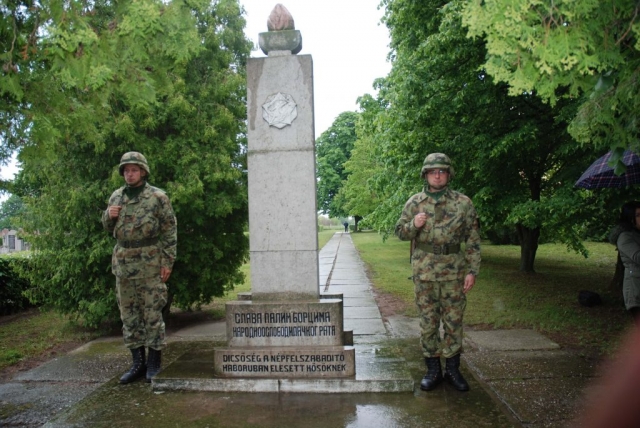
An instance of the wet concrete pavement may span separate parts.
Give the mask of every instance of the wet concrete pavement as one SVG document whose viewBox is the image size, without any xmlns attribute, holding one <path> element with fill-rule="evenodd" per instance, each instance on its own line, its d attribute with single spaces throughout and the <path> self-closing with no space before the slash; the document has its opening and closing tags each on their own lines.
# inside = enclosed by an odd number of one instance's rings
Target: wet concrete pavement
<svg viewBox="0 0 640 428">
<path fill-rule="evenodd" d="M 593 379 L 595 368 L 593 362 L 565 350 L 543 336 L 528 330 L 486 331 L 466 331 L 462 371 L 472 387 L 470 392 L 460 393 L 445 383 L 429 393 L 419 390 L 419 382 L 425 370 L 418 343 L 419 329 L 417 319 L 395 316 L 383 322 L 372 294 L 369 280 L 349 234 L 337 233 L 320 252 L 320 292 L 325 293 L 344 293 L 345 327 L 354 331 L 354 345 L 377 355 L 379 361 L 401 361 L 414 386 L 410 392 L 330 394 L 293 393 L 242 393 L 162 390 L 142 382 L 125 385 L 118 385 L 119 375 L 128 369 L 130 356 L 118 336 L 94 341 L 29 371 L 21 373 L 0 386 L 0 426 L 66 427 L 106 426 L 203 427 L 231 426 L 246 427 L 478 427 L 563 427 L 568 425 L 580 408 L 585 388 Z M 225 322 L 207 322 L 190 326 L 169 334 L 163 364 L 168 371 L 173 362 L 190 352 L 205 355 L 225 342 Z M 357 369 L 367 362 L 360 360 Z"/>
</svg>

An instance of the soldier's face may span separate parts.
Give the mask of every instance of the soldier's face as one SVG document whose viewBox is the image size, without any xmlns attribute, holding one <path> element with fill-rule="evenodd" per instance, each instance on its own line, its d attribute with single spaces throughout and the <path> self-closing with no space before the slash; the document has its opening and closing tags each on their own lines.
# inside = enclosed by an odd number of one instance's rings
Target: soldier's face
<svg viewBox="0 0 640 428">
<path fill-rule="evenodd" d="M 137 165 L 132 164 L 130 165 L 125 165 L 123 171 L 124 178 L 127 184 L 131 187 L 137 187 L 142 184 L 144 176 L 146 175 L 146 171 L 145 171 Z"/>
<path fill-rule="evenodd" d="M 449 178 L 449 171 L 442 169 L 432 169 L 425 172 L 429 186 L 430 191 L 439 191 L 443 189 L 447 186 Z"/>
</svg>

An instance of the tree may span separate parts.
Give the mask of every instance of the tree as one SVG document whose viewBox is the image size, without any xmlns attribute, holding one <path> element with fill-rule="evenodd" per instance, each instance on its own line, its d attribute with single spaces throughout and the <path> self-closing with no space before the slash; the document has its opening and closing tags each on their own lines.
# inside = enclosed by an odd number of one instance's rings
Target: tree
<svg viewBox="0 0 640 428">
<path fill-rule="evenodd" d="M 363 120 L 358 121 L 356 128 L 356 137 L 350 159 L 344 165 L 344 169 L 347 175 L 346 181 L 344 181 L 336 196 L 337 204 L 353 215 L 357 219 L 355 229 L 357 230 L 359 221 L 375 211 L 381 199 L 376 190 L 371 178 L 383 167 L 376 153 L 376 145 L 372 137 L 375 133 L 374 118 L 383 111 L 383 107 L 372 96 L 367 94 L 359 98 L 360 111 L 359 115 Z"/>
<path fill-rule="evenodd" d="M 221 0 L 210 5 L 206 2 L 181 3 L 143 2 L 154 19 L 137 16 L 138 2 L 120 2 L 92 15 L 96 21 L 87 20 L 96 35 L 95 51 L 85 48 L 86 55 L 98 58 L 110 55 L 118 43 L 110 29 L 130 26 L 137 33 L 138 51 L 122 58 L 114 67 L 121 73 L 148 71 L 154 78 L 139 76 L 136 86 L 124 76 L 106 80 L 111 92 L 104 98 L 90 87 L 85 91 L 67 83 L 53 89 L 73 95 L 72 100 L 53 94 L 61 109 L 48 113 L 38 103 L 32 107 L 52 131 L 48 137 L 41 132 L 48 127 L 36 122 L 28 145 L 21 150 L 19 157 L 23 167 L 14 190 L 23 192 L 30 214 L 23 226 L 32 233 L 29 239 L 35 249 L 29 269 L 24 272 L 35 286 L 30 292 L 32 300 L 81 317 L 87 325 L 95 325 L 118 314 L 109 262 L 114 240 L 103 230 L 99 220 L 111 192 L 123 184 L 116 167 L 122 154 L 132 150 L 143 152 L 149 161 L 151 184 L 166 190 L 170 197 L 178 220 L 178 257 L 168 287 L 174 302 L 183 308 L 210 301 L 243 280 L 239 268 L 248 256 L 248 241 L 244 234 L 247 220 L 247 196 L 242 149 L 245 137 L 245 64 L 251 45 L 243 35 L 244 20 L 236 0 Z M 96 115 L 77 122 L 80 107 L 88 109 Z M 187 56 L 174 57 L 179 45 Z M 74 68 L 74 58 L 64 66 Z M 114 24 L 99 27 L 104 20 Z M 142 94 L 133 95 L 138 86 Z"/>
<path fill-rule="evenodd" d="M 102 131 L 97 125 L 111 122 L 113 117 L 109 108 L 105 108 L 117 98 L 131 106 L 144 106 L 157 102 L 172 86 L 171 75 L 202 48 L 192 14 L 193 9 L 203 9 L 209 3 L 205 0 L 164 2 L 157 0 L 148 0 L 115 2 L 104 0 L 89 2 L 78 0 L 65 1 L 45 0 L 37 2 L 29 0 L 16 0 L 3 3 L 0 7 L 0 59 L 2 66 L 0 79 L 0 161 L 5 161 L 14 151 L 31 144 L 53 144 L 55 140 L 69 138 L 72 133 L 66 128 L 71 127 L 75 137 L 84 139 L 97 147 L 106 144 Z"/>
<path fill-rule="evenodd" d="M 590 213 L 580 204 L 582 195 L 572 190 L 573 183 L 591 161 L 591 152 L 575 143 L 566 131 L 566 126 L 575 109 L 575 104 L 567 100 L 552 106 L 543 103 L 532 94 L 509 95 L 505 84 L 495 85 L 481 67 L 486 55 L 484 41 L 468 38 L 461 22 L 462 1 L 432 1 L 387 0 L 385 21 L 390 30 L 393 66 L 379 95 L 379 104 L 384 107 L 375 117 L 362 119 L 373 130 L 367 134 L 376 148 L 375 154 L 377 163 L 369 182 L 377 193 L 384 196 L 378 206 L 365 220 L 387 235 L 392 230 L 404 202 L 423 185 L 419 173 L 424 157 L 431 152 L 445 152 L 453 159 L 456 174 L 451 186 L 474 198 L 484 232 L 499 231 L 509 227 L 518 232 L 521 249 L 521 270 L 532 273 L 539 240 L 546 235 L 565 242 L 573 248 L 584 251 L 580 238 Z"/>
<path fill-rule="evenodd" d="M 488 74 L 494 77 L 497 82 L 507 82 L 510 86 L 509 92 L 513 95 L 534 91 L 539 96 L 553 105 L 561 98 L 580 98 L 580 107 L 569 128 L 571 134 L 579 143 L 588 143 L 598 150 L 606 148 L 614 149 L 613 161 L 618 163 L 619 172 L 624 170 L 619 161 L 624 150 L 628 148 L 640 152 L 640 125 L 637 119 L 640 103 L 640 4 L 630 0 L 591 0 L 572 2 L 542 2 L 530 0 L 487 0 L 466 2 L 463 12 L 463 22 L 468 27 L 470 36 L 483 38 L 487 44 L 487 56 L 483 64 Z"/>
<path fill-rule="evenodd" d="M 16 195 L 11 195 L 8 199 L 1 204 L 0 209 L 0 229 L 16 229 L 16 219 L 24 210 L 24 205 L 21 198 Z"/>
<path fill-rule="evenodd" d="M 336 197 L 348 175 L 344 165 L 349 160 L 356 138 L 356 125 L 359 115 L 355 112 L 343 112 L 335 119 L 333 123 L 316 141 L 316 151 L 317 173 L 318 180 L 317 189 L 318 207 L 324 213 L 334 217 L 347 217 L 352 214 L 346 210 L 341 200 Z"/>
</svg>

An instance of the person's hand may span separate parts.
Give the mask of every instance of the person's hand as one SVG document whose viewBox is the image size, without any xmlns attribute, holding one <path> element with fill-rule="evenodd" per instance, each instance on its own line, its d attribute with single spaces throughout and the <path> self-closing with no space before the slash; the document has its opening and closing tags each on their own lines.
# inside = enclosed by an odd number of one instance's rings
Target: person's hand
<svg viewBox="0 0 640 428">
<path fill-rule="evenodd" d="M 414 217 L 413 221 L 416 228 L 421 228 L 425 225 L 426 221 L 427 218 L 426 213 L 419 213 Z"/>
<path fill-rule="evenodd" d="M 465 278 L 464 284 L 464 288 L 463 290 L 465 294 L 467 293 L 474 287 L 476 278 L 475 275 L 471 274 L 467 274 Z"/>
<path fill-rule="evenodd" d="M 121 206 L 109 206 L 108 210 L 109 216 L 111 219 L 115 219 L 118 218 L 119 214 L 119 213 L 122 208 Z"/>
<path fill-rule="evenodd" d="M 165 267 L 161 267 L 160 273 L 161 275 L 161 279 L 163 283 L 167 282 L 170 276 L 172 271 L 169 269 Z"/>
</svg>

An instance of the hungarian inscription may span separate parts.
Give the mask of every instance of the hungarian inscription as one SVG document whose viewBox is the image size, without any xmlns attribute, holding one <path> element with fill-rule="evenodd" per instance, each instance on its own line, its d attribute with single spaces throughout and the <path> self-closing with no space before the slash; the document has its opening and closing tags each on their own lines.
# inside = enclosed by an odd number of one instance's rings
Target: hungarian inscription
<svg viewBox="0 0 640 428">
<path fill-rule="evenodd" d="M 219 376 L 226 377 L 271 377 L 275 375 L 279 377 L 346 377 L 355 375 L 354 349 L 350 347 L 338 347 L 326 349 L 301 349 L 294 351 L 270 350 L 257 350 L 252 352 L 227 350 L 216 350 L 216 371 Z"/>
</svg>

